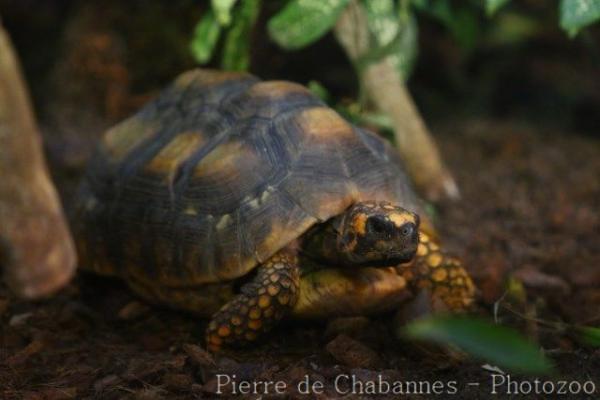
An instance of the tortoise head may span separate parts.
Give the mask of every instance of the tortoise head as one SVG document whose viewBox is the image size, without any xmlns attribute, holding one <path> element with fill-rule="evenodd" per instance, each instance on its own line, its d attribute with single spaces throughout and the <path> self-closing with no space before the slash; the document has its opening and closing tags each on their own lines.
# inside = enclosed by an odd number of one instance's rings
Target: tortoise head
<svg viewBox="0 0 600 400">
<path fill-rule="evenodd" d="M 410 261 L 415 255 L 419 242 L 419 216 L 401 207 L 388 202 L 374 202 L 368 201 L 354 204 L 345 213 L 338 228 L 337 251 L 347 264 L 359 266 L 363 265 L 370 266 L 391 266 Z"/>
</svg>

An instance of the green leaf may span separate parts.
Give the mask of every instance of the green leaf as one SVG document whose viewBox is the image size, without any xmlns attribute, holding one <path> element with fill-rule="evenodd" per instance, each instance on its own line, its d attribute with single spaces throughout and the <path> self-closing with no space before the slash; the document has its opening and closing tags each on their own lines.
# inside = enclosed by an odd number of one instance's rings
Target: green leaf
<svg viewBox="0 0 600 400">
<path fill-rule="evenodd" d="M 507 11 L 498 16 L 487 33 L 485 40 L 492 45 L 515 45 L 524 42 L 538 34 L 542 28 L 541 22 L 532 16 L 521 13 Z"/>
<path fill-rule="evenodd" d="M 512 371 L 527 373 L 548 373 L 552 372 L 552 366 L 535 345 L 526 340 L 518 332 L 503 326 L 491 324 L 475 318 L 462 316 L 439 316 L 414 321 L 404 328 L 404 333 L 412 338 L 428 340 L 443 344 L 455 345 L 467 353 Z"/>
<path fill-rule="evenodd" d="M 583 326 L 577 329 L 583 341 L 591 346 L 600 347 L 600 328 Z"/>
<path fill-rule="evenodd" d="M 574 37 L 582 28 L 594 22 L 600 18 L 600 0 L 561 0 L 560 7 L 560 26 L 568 33 L 570 37 Z"/>
<path fill-rule="evenodd" d="M 237 0 L 211 0 L 212 9 L 216 15 L 218 21 L 221 26 L 228 26 L 231 22 L 231 10 L 236 1 Z"/>
<path fill-rule="evenodd" d="M 271 18 L 268 23 L 268 31 L 271 38 L 280 46 L 285 49 L 290 50 L 298 49 L 307 46 L 320 38 L 327 33 L 337 20 L 340 14 L 349 2 L 349 0 L 291 0 L 282 10 Z"/>
<path fill-rule="evenodd" d="M 414 4 L 418 9 L 433 17 L 437 19 L 443 23 L 448 26 L 452 24 L 453 14 L 450 4 L 450 0 L 438 0 L 433 2 L 423 1 L 420 5 Z"/>
<path fill-rule="evenodd" d="M 486 15 L 490 16 L 494 15 L 501 7 L 508 3 L 509 0 L 486 0 L 485 3 Z"/>
<path fill-rule="evenodd" d="M 453 8 L 450 0 L 437 0 L 433 1 L 420 1 L 414 4 L 415 8 L 424 13 L 439 21 L 450 31 L 461 47 L 465 49 L 469 49 L 473 47 L 478 36 L 480 30 L 476 13 L 470 7 L 459 7 Z M 454 2 L 454 6 L 460 2 Z"/>
<path fill-rule="evenodd" d="M 417 26 L 414 17 L 407 13 L 400 13 L 396 12 L 393 0 L 371 0 L 363 2 L 366 12 L 369 29 L 373 36 L 375 43 L 373 49 L 370 53 L 376 57 L 373 58 L 389 57 L 399 73 L 403 80 L 407 79 L 411 72 L 415 62 L 417 54 Z"/>
<path fill-rule="evenodd" d="M 309 82 L 307 86 L 310 91 L 315 95 L 320 98 L 323 102 L 327 103 L 331 100 L 331 96 L 328 90 L 321 84 L 317 81 L 313 80 L 309 81 Z"/>
<path fill-rule="evenodd" d="M 244 71 L 248 69 L 250 65 L 250 56 L 251 34 L 254 25 L 259 14 L 261 4 L 261 0 L 244 0 L 234 12 L 233 23 L 226 36 L 222 54 L 221 65 L 224 70 L 237 71 Z"/>
<path fill-rule="evenodd" d="M 427 6 L 428 8 L 428 0 L 411 0 L 410 2 L 412 6 L 413 6 L 417 9 L 423 11 Z"/>
<path fill-rule="evenodd" d="M 213 11 L 209 9 L 197 24 L 194 30 L 193 38 L 190 44 L 190 49 L 194 58 L 195 58 L 198 63 L 203 64 L 209 61 L 212 56 L 215 47 L 219 37 L 221 28 L 214 16 Z"/>
<path fill-rule="evenodd" d="M 449 28 L 456 40 L 458 41 L 459 45 L 465 49 L 471 49 L 475 44 L 480 30 L 476 14 L 471 10 L 467 8 L 460 8 L 454 12 L 452 22 Z"/>
</svg>

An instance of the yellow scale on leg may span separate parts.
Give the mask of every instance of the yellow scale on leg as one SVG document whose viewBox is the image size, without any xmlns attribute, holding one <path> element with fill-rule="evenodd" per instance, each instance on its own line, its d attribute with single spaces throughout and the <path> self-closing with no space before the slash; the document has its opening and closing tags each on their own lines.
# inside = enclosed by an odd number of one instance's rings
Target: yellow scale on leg
<svg viewBox="0 0 600 400">
<path fill-rule="evenodd" d="M 424 232 L 420 232 L 420 240 L 415 258 L 410 265 L 401 269 L 401 273 L 407 280 L 412 282 L 419 289 L 425 289 L 430 292 L 432 299 L 434 308 L 444 310 L 460 311 L 468 309 L 474 301 L 475 287 L 471 279 L 459 260 L 442 252 L 434 239 Z"/>
<path fill-rule="evenodd" d="M 255 340 L 262 333 L 267 331 L 287 313 L 291 310 L 297 301 L 300 276 L 296 257 L 284 252 L 280 252 L 271 258 L 260 267 L 256 276 L 251 282 L 243 286 L 240 293 L 230 302 L 221 308 L 213 317 L 208 327 L 206 336 L 208 348 L 213 351 L 218 351 L 223 344 L 239 344 Z"/>
</svg>

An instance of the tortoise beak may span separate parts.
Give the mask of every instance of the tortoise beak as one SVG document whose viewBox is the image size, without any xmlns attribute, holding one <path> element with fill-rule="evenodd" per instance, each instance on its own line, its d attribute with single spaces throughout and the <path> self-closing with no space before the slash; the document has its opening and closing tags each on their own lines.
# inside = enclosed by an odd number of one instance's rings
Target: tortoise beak
<svg viewBox="0 0 600 400">
<path fill-rule="evenodd" d="M 417 249 L 417 245 L 412 246 L 411 244 L 410 248 L 408 248 L 402 252 L 397 255 L 399 256 L 394 257 L 394 265 L 406 263 L 412 261 L 416 253 Z"/>
</svg>

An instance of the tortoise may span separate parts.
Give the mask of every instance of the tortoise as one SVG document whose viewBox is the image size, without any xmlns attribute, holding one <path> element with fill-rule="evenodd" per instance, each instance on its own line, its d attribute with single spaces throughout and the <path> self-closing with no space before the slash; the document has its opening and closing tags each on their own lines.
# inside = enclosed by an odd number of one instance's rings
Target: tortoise
<svg viewBox="0 0 600 400">
<path fill-rule="evenodd" d="M 124 278 L 133 291 L 148 301 L 187 310 L 211 318 L 206 333 L 207 347 L 216 351 L 225 346 L 252 342 L 285 318 L 325 318 L 332 316 L 373 314 L 397 308 L 426 292 L 432 310 L 465 310 L 473 301 L 474 285 L 459 260 L 440 250 L 438 237 L 406 175 L 398 154 L 385 140 L 368 131 L 352 125 L 299 84 L 283 81 L 262 81 L 247 73 L 195 70 L 181 74 L 175 82 L 133 116 L 106 132 L 89 164 L 78 198 L 76 235 L 81 267 L 96 273 Z"/>
</svg>

